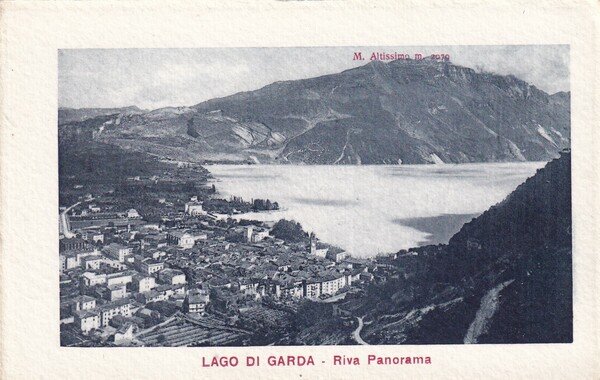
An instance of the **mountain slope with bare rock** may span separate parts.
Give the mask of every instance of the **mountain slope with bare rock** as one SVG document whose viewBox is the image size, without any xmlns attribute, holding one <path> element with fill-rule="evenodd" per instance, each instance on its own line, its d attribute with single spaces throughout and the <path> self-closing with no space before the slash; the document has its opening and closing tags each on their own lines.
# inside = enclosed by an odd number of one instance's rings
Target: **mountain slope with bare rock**
<svg viewBox="0 0 600 380">
<path fill-rule="evenodd" d="M 548 94 L 514 77 L 482 73 L 447 62 L 399 60 L 386 63 L 377 61 L 339 73 L 301 80 L 277 82 L 255 91 L 244 92 L 204 102 L 191 107 L 170 107 L 147 112 L 127 109 L 115 115 L 95 138 L 128 149 L 140 150 L 172 158 L 199 161 L 248 161 L 266 163 L 345 164 L 408 164 L 550 160 L 562 149 L 570 145 L 570 93 Z M 75 116 L 69 116 L 70 124 L 64 125 L 64 111 L 59 113 L 60 128 L 79 128 Z"/>
</svg>

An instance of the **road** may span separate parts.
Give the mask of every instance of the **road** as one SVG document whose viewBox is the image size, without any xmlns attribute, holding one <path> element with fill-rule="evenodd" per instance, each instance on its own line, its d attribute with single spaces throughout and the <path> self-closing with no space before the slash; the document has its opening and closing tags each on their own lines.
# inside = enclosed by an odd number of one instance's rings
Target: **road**
<svg viewBox="0 0 600 380">
<path fill-rule="evenodd" d="M 477 343 L 480 336 L 487 331 L 490 323 L 499 306 L 499 295 L 504 288 L 512 283 L 514 279 L 502 283 L 493 288 L 485 294 L 481 301 L 480 307 L 476 313 L 475 317 L 468 329 L 467 333 L 464 338 L 464 344 L 472 344 Z"/>
<path fill-rule="evenodd" d="M 354 330 L 353 334 L 352 334 L 355 341 L 361 345 L 370 345 L 362 339 L 360 335 L 360 333 L 364 325 L 363 320 L 364 316 L 362 317 L 357 317 L 358 323 L 358 327 Z"/>
<path fill-rule="evenodd" d="M 70 230 L 67 221 L 67 215 L 70 210 L 75 207 L 84 202 L 88 202 L 93 200 L 95 198 L 91 198 L 84 201 L 80 201 L 68 207 L 61 213 L 60 214 L 60 222 L 62 226 L 63 235 L 67 238 L 71 238 L 75 236 Z"/>
</svg>

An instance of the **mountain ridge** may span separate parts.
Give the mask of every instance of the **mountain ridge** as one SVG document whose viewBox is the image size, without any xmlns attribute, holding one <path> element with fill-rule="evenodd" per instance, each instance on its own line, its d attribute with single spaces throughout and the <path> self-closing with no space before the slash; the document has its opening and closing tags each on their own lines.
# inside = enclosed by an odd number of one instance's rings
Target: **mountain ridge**
<svg viewBox="0 0 600 380">
<path fill-rule="evenodd" d="M 558 93 L 551 95 L 513 76 L 483 73 L 447 62 L 427 61 L 376 61 L 338 73 L 304 79 L 274 82 L 257 90 L 247 91 L 205 101 L 189 107 L 168 107 L 150 111 L 121 113 L 113 119 L 119 119 L 119 128 L 105 128 L 97 138 L 124 148 L 145 151 L 172 158 L 204 162 L 219 161 L 307 164 L 399 164 L 525 161 L 540 161 L 555 158 L 560 150 L 570 145 L 570 93 Z"/>
</svg>

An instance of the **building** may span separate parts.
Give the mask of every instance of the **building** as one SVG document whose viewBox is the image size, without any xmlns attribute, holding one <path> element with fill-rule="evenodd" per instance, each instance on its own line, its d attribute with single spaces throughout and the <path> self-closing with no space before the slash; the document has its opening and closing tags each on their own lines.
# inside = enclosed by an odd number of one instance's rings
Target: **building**
<svg viewBox="0 0 600 380">
<path fill-rule="evenodd" d="M 59 244 L 59 250 L 60 252 L 72 250 L 81 250 L 86 248 L 87 247 L 87 243 L 83 239 L 75 237 L 71 238 L 66 238 L 60 239 Z"/>
<path fill-rule="evenodd" d="M 97 230 L 85 230 L 83 231 L 82 232 L 82 238 L 87 241 L 90 242 L 94 243 L 99 242 L 104 242 L 104 234 L 101 232 Z"/>
<path fill-rule="evenodd" d="M 136 209 L 130 209 L 126 211 L 127 218 L 130 218 L 135 219 L 140 218 L 140 216 Z"/>
<path fill-rule="evenodd" d="M 330 259 L 330 260 L 335 262 L 338 263 L 344 260 L 347 256 L 346 252 L 340 248 L 336 247 L 330 247 L 326 254 L 326 258 Z"/>
<path fill-rule="evenodd" d="M 128 296 L 127 290 L 126 289 L 126 285 L 118 284 L 114 285 L 109 285 L 111 286 L 106 285 L 95 289 L 95 293 L 96 293 L 98 297 L 104 299 L 108 301 L 116 301 L 124 298 Z"/>
<path fill-rule="evenodd" d="M 204 313 L 206 305 L 209 303 L 209 294 L 207 290 L 193 289 L 195 290 L 190 290 L 184 301 L 183 306 L 183 310 L 187 313 Z"/>
<path fill-rule="evenodd" d="M 243 292 L 256 292 L 257 289 L 259 284 L 259 281 L 254 279 L 248 278 L 242 278 L 238 283 L 239 290 Z"/>
<path fill-rule="evenodd" d="M 133 289 L 137 291 L 138 292 L 147 292 L 151 290 L 156 287 L 156 282 L 154 277 L 150 276 L 141 275 L 137 275 L 133 277 Z"/>
<path fill-rule="evenodd" d="M 112 337 L 115 345 L 124 345 L 130 343 L 134 336 L 134 334 L 137 330 L 137 326 L 135 323 L 127 322 L 118 328 L 113 337 Z"/>
<path fill-rule="evenodd" d="M 88 208 L 90 211 L 90 212 L 95 213 L 101 212 L 101 208 L 94 204 L 90 204 L 89 203 Z"/>
<path fill-rule="evenodd" d="M 185 285 L 181 284 L 179 285 L 162 285 L 156 287 L 150 291 L 136 294 L 136 300 L 141 303 L 146 304 L 151 302 L 166 301 L 171 297 L 176 296 L 184 296 L 186 290 Z"/>
<path fill-rule="evenodd" d="M 72 252 L 64 252 L 60 254 L 59 255 L 60 263 L 60 267 L 61 271 L 69 270 L 74 268 L 79 267 L 78 257 L 75 253 L 71 251 Z"/>
<path fill-rule="evenodd" d="M 185 204 L 185 213 L 189 215 L 194 216 L 204 215 L 207 213 L 203 210 L 203 206 L 201 202 L 193 201 Z"/>
<path fill-rule="evenodd" d="M 303 291 L 304 291 L 303 287 L 303 284 L 301 280 L 296 280 L 298 281 L 291 281 L 281 286 L 281 296 L 284 297 L 300 298 L 304 296 Z"/>
<path fill-rule="evenodd" d="M 106 274 L 101 274 L 103 273 L 98 274 L 93 272 L 84 272 L 81 276 L 82 281 L 85 286 L 88 287 L 99 285 L 106 283 Z"/>
<path fill-rule="evenodd" d="M 151 275 L 160 271 L 164 269 L 164 263 L 148 258 L 143 260 L 143 261 L 139 263 L 139 267 L 141 272 L 147 275 Z"/>
<path fill-rule="evenodd" d="M 87 257 L 97 254 L 97 251 L 90 249 L 77 249 L 71 250 L 64 251 L 59 254 L 60 264 L 61 271 L 68 270 L 75 268 L 80 266 L 83 260 Z"/>
<path fill-rule="evenodd" d="M 185 275 L 182 271 L 174 269 L 168 268 L 159 272 L 159 280 L 165 284 L 171 285 L 186 284 L 186 279 Z"/>
<path fill-rule="evenodd" d="M 168 244 L 172 245 L 176 245 L 182 248 L 187 249 L 194 247 L 195 241 L 194 236 L 189 233 L 184 231 L 180 231 L 176 230 L 177 231 L 170 231 L 167 235 L 167 240 Z"/>
<path fill-rule="evenodd" d="M 253 242 L 253 243 L 262 241 L 268 238 L 269 236 L 269 230 L 267 229 L 260 229 L 258 228 L 254 230 L 251 241 Z"/>
<path fill-rule="evenodd" d="M 100 266 L 104 261 L 104 257 L 100 255 L 90 255 L 92 256 L 87 256 L 82 258 L 81 262 L 81 266 L 86 270 L 96 270 L 100 268 Z"/>
<path fill-rule="evenodd" d="M 318 298 L 321 294 L 321 284 L 320 282 L 313 279 L 309 280 L 305 280 L 303 283 L 303 289 L 304 297 L 314 299 L 314 298 Z"/>
<path fill-rule="evenodd" d="M 123 245 L 116 243 L 111 243 L 103 249 L 103 252 L 110 257 L 111 257 L 120 262 L 124 262 L 125 261 L 125 257 L 131 253 L 131 249 Z"/>
<path fill-rule="evenodd" d="M 117 315 L 121 315 L 125 317 L 131 317 L 133 312 L 133 306 L 129 300 L 125 299 L 122 299 L 117 301 L 105 304 L 99 307 L 98 309 L 100 313 L 100 326 L 104 327 L 108 326 L 110 321 L 113 317 Z"/>
<path fill-rule="evenodd" d="M 336 275 L 328 275 L 321 279 L 321 294 L 325 294 L 332 295 L 338 292 L 342 288 L 346 285 L 346 277 L 342 274 L 338 274 Z"/>
<path fill-rule="evenodd" d="M 315 233 L 311 233 L 310 236 L 310 254 L 318 257 L 325 258 L 328 251 L 328 247 L 318 242 L 318 240 L 314 234 Z"/>
<path fill-rule="evenodd" d="M 254 243 L 259 242 L 269 237 L 269 231 L 268 229 L 260 228 L 250 225 L 251 226 L 246 226 L 244 236 L 245 241 L 250 243 Z"/>
<path fill-rule="evenodd" d="M 92 330 L 100 328 L 101 324 L 101 319 L 99 310 L 80 310 L 73 313 L 75 326 L 76 325 L 83 333 L 87 333 Z"/>
<path fill-rule="evenodd" d="M 252 238 L 253 234 L 254 226 L 250 225 L 245 227 L 244 240 L 247 242 L 252 242 Z"/>
<path fill-rule="evenodd" d="M 82 295 L 77 297 L 70 301 L 72 311 L 75 312 L 75 311 L 88 310 L 94 309 L 96 306 L 96 299 L 92 297 L 86 295 Z"/>
<path fill-rule="evenodd" d="M 132 270 L 120 272 L 106 275 L 106 282 L 107 286 L 118 285 L 125 285 L 133 281 L 133 276 L 136 275 L 136 272 Z"/>
</svg>

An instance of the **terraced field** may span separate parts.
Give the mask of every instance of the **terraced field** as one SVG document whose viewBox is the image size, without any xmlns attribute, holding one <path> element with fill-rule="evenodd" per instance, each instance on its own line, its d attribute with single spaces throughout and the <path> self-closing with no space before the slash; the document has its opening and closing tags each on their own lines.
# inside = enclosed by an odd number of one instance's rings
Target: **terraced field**
<svg viewBox="0 0 600 380">
<path fill-rule="evenodd" d="M 240 341 L 248 336 L 248 332 L 238 329 L 211 322 L 196 321 L 182 316 L 176 316 L 162 324 L 151 329 L 140 332 L 135 338 L 141 342 L 146 346 L 167 346 L 176 347 L 196 345 L 217 346 L 223 346 L 232 345 Z"/>
</svg>

